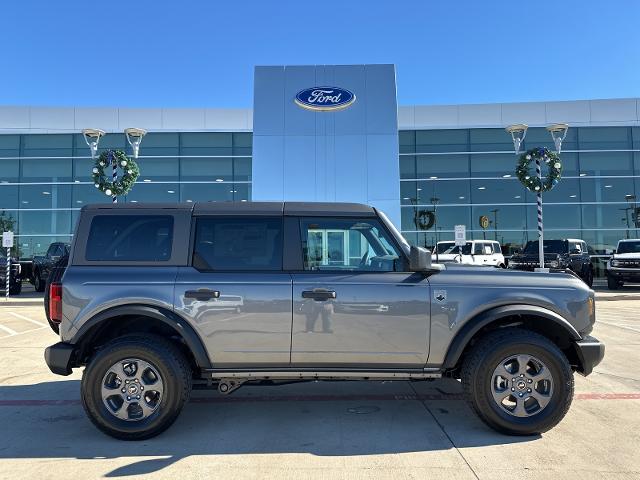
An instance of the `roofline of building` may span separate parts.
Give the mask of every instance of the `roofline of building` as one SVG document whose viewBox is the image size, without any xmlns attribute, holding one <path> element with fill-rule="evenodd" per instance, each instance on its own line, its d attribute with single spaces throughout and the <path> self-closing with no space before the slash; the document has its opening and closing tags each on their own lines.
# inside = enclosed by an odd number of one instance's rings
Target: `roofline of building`
<svg viewBox="0 0 640 480">
<path fill-rule="evenodd" d="M 144 128 L 151 132 L 253 132 L 253 110 L 238 108 L 147 108 L 0 106 L 0 134 L 21 133 L 75 133 L 85 128 L 100 128 L 109 133 L 120 132 L 129 127 Z M 572 126 L 640 126 L 640 98 L 584 100 L 450 105 L 418 105 L 398 107 L 398 130 L 484 128 L 501 128 L 514 123 L 525 123 L 531 126 L 542 126 L 554 123 L 567 123 Z"/>
</svg>

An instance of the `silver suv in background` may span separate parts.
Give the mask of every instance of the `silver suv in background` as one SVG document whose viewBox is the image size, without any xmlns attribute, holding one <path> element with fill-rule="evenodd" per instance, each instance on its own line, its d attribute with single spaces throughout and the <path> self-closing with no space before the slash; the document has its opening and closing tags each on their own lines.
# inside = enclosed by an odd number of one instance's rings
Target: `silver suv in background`
<svg viewBox="0 0 640 480">
<path fill-rule="evenodd" d="M 383 213 L 367 205 L 340 203 L 212 203 L 186 204 L 117 204 L 85 206 L 81 211 L 67 267 L 61 280 L 50 283 L 49 315 L 59 327 L 60 341 L 45 350 L 45 359 L 52 372 L 68 376 L 73 368 L 84 367 L 81 385 L 82 404 L 91 421 L 104 432 L 119 439 L 145 439 L 161 433 L 176 419 L 195 384 L 214 387 L 226 395 L 248 382 L 271 383 L 311 380 L 424 380 L 448 376 L 461 380 L 469 406 L 493 429 L 519 436 L 543 432 L 555 426 L 565 415 L 573 399 L 574 371 L 587 376 L 604 356 L 604 345 L 589 335 L 595 321 L 594 292 L 573 275 L 536 273 L 432 263 L 429 251 L 409 245 Z"/>
</svg>

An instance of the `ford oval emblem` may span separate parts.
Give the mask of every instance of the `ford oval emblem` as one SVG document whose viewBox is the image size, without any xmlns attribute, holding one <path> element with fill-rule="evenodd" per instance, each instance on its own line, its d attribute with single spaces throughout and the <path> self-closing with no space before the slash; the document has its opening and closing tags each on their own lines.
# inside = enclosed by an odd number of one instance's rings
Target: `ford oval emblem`
<svg viewBox="0 0 640 480">
<path fill-rule="evenodd" d="M 348 90 L 336 87 L 325 87 L 318 87 L 308 88 L 298 92 L 295 99 L 295 103 L 301 107 L 309 110 L 324 111 L 340 110 L 348 107 L 355 102 L 356 98 L 355 94 Z"/>
</svg>

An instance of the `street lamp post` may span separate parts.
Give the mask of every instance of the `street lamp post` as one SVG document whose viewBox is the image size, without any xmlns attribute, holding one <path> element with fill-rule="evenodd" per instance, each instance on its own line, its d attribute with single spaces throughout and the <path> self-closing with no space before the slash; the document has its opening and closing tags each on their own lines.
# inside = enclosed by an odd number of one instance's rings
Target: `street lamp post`
<svg viewBox="0 0 640 480">
<path fill-rule="evenodd" d="M 544 271 L 544 243 L 543 220 L 542 197 L 542 187 L 536 191 L 537 207 L 537 221 L 539 249 L 539 268 Z M 568 129 L 568 124 L 559 123 L 550 125 L 546 127 L 552 138 L 557 154 L 560 155 L 563 140 L 565 139 Z M 527 124 L 514 124 L 505 129 L 511 135 L 513 142 L 516 156 L 518 156 L 528 128 Z M 538 155 L 535 156 L 536 170 L 536 174 L 538 181 L 538 185 L 542 185 L 542 179 L 540 159 Z"/>
<path fill-rule="evenodd" d="M 91 151 L 91 158 L 95 163 L 99 141 L 106 133 L 103 130 L 90 128 L 81 130 L 85 140 Z M 124 132 L 128 142 L 131 146 L 133 150 L 133 157 L 137 160 L 139 153 L 139 149 L 142 139 L 146 133 L 146 130 L 138 128 L 126 128 Z M 118 175 L 117 171 L 118 165 L 118 159 L 112 151 L 108 151 L 109 157 L 112 168 L 112 182 L 114 186 L 118 179 Z M 117 196 L 114 192 L 112 196 L 112 202 L 117 204 Z"/>
</svg>

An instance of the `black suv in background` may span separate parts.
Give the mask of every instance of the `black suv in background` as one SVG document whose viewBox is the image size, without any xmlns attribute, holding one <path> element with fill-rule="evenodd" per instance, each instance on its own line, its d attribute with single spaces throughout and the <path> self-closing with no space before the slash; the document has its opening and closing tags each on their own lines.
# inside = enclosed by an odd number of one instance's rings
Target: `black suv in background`
<svg viewBox="0 0 640 480">
<path fill-rule="evenodd" d="M 585 241 L 578 239 L 563 239 L 559 240 L 544 240 L 544 264 L 545 268 L 556 269 L 569 269 L 578 275 L 590 288 L 593 284 L 594 270 L 591 260 L 588 247 Z M 514 254 L 509 262 L 509 268 L 519 270 L 532 271 L 539 266 L 539 241 L 529 241 L 521 252 Z"/>
<path fill-rule="evenodd" d="M 68 257 L 70 245 L 68 243 L 58 242 L 53 242 L 49 247 L 45 255 L 43 256 L 34 256 L 33 259 L 32 274 L 30 280 L 34 286 L 36 291 L 41 292 L 45 291 L 46 282 L 53 267 L 62 257 Z"/>
</svg>

